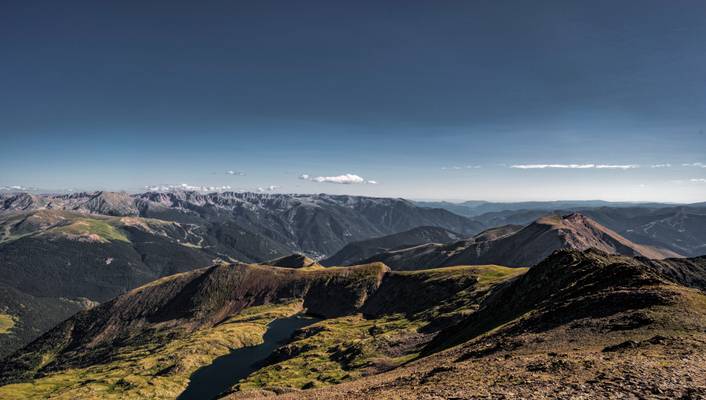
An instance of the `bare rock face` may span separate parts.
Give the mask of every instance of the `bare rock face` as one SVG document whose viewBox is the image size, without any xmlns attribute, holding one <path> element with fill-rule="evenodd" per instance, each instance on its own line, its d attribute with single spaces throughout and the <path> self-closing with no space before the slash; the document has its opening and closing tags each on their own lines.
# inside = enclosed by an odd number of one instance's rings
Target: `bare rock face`
<svg viewBox="0 0 706 400">
<path fill-rule="evenodd" d="M 135 216 L 139 215 L 139 210 L 136 206 L 134 199 L 128 194 L 124 192 L 97 192 L 91 196 L 85 203 L 79 205 L 74 209 L 81 211 L 99 214 L 115 216 Z"/>
</svg>

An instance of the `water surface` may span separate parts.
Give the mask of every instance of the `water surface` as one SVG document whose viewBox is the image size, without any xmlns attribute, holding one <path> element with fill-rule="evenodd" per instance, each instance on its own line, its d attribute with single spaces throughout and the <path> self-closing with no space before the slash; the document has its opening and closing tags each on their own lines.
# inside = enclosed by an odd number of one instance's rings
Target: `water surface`
<svg viewBox="0 0 706 400">
<path fill-rule="evenodd" d="M 240 380 L 258 369 L 260 365 L 274 350 L 288 341 L 296 330 L 319 320 L 299 314 L 294 316 L 275 320 L 268 325 L 268 329 L 264 336 L 264 342 L 258 345 L 237 349 L 226 355 L 216 358 L 211 365 L 200 368 L 191 375 L 189 384 L 184 392 L 179 396 L 177 400 L 206 400 L 211 399 L 224 392 Z"/>
</svg>

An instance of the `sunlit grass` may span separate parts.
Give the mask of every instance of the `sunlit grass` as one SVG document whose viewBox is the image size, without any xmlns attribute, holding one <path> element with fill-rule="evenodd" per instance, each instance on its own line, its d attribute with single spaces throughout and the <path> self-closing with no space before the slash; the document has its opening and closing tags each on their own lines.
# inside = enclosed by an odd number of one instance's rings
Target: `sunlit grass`
<svg viewBox="0 0 706 400">
<path fill-rule="evenodd" d="M 270 322 L 274 319 L 288 317 L 301 311 L 301 301 L 294 301 L 289 303 L 253 307 L 211 328 L 199 330 L 191 334 L 169 341 L 165 333 L 164 341 L 158 340 L 147 345 L 136 347 L 127 347 L 109 363 L 94 365 L 86 368 L 66 370 L 24 383 L 7 385 L 0 388 L 0 399 L 148 399 L 174 399 L 187 387 L 191 373 L 211 363 L 216 358 L 238 348 L 260 344 Z"/>
<path fill-rule="evenodd" d="M 0 314 L 0 334 L 6 334 L 10 332 L 11 330 L 15 325 L 15 320 L 13 316 L 6 314 Z"/>
</svg>

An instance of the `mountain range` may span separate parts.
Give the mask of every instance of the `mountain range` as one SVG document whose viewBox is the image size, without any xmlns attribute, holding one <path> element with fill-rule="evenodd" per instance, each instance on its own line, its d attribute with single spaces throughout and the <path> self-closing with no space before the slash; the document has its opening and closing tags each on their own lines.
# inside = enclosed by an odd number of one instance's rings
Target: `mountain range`
<svg viewBox="0 0 706 400">
<path fill-rule="evenodd" d="M 474 200 L 455 203 L 446 201 L 417 201 L 414 203 L 422 207 L 446 209 L 460 215 L 472 217 L 494 212 L 509 211 L 518 211 L 537 210 L 546 212 L 550 212 L 556 210 L 580 210 L 584 209 L 605 207 L 618 208 L 663 208 L 672 207 L 676 204 L 649 202 L 614 202 L 599 200 L 568 200 L 546 201 L 508 202 L 494 202 Z M 693 204 L 693 206 L 699 206 L 699 204 Z"/>
<path fill-rule="evenodd" d="M 511 224 L 525 225 L 547 214 L 555 214 L 564 215 L 576 212 L 583 214 L 634 242 L 656 246 L 687 256 L 696 256 L 704 254 L 706 250 L 706 203 L 699 203 L 680 205 L 657 203 L 622 203 L 599 201 L 556 201 L 554 202 L 495 203 L 486 202 L 452 203 L 445 202 L 427 203 L 415 203 L 426 207 L 433 206 L 443 208 L 461 215 L 465 215 L 487 227 L 492 227 Z M 473 206 L 473 211 L 468 211 L 468 204 Z"/>
<path fill-rule="evenodd" d="M 416 387 L 427 397 L 531 397 L 548 389 L 560 397 L 615 396 L 615 378 L 641 396 L 657 393 L 666 398 L 706 394 L 704 375 L 706 262 L 704 257 L 691 257 L 706 248 L 706 206 L 559 203 L 563 207 L 581 207 L 580 212 L 521 205 L 468 217 L 404 200 L 353 196 L 183 192 L 127 194 L 110 191 L 64 195 L 0 194 L 0 358 L 0 398 L 190 398 L 192 384 L 223 358 L 268 341 L 271 323 L 304 315 L 314 318 L 283 343 L 268 344 L 276 349 L 245 373 L 210 395 L 231 399 L 275 395 L 287 398 L 376 398 L 416 396 Z M 659 361 L 677 366 L 666 371 Z"/>
<path fill-rule="evenodd" d="M 595 248 L 609 253 L 658 259 L 681 256 L 671 251 L 634 243 L 582 214 L 573 213 L 565 216 L 554 215 L 542 217 L 521 229 L 511 225 L 489 230 L 469 239 L 448 244 L 428 243 L 388 251 L 366 258 L 364 262 L 382 262 L 394 269 L 421 269 L 457 265 L 496 264 L 508 266 L 520 266 L 529 267 L 534 265 L 556 250 L 567 248 L 581 250 Z"/>
<path fill-rule="evenodd" d="M 116 216 L 136 216 L 199 225 L 222 242 L 240 242 L 231 246 L 241 261 L 260 261 L 295 252 L 302 252 L 318 258 L 335 252 L 350 242 L 399 232 L 421 226 L 435 226 L 445 228 L 464 235 L 476 233 L 483 229 L 482 224 L 444 210 L 419 207 L 407 200 L 399 199 L 320 194 L 314 195 L 239 193 L 233 192 L 204 194 L 196 192 L 150 192 L 132 195 L 121 192 L 96 192 L 65 195 L 37 195 L 26 193 L 0 195 L 0 210 L 29 211 L 47 209 Z M 238 251 L 250 247 L 252 241 L 268 242 L 267 250 Z"/>
<path fill-rule="evenodd" d="M 334 251 L 351 241 L 397 232 L 420 226 L 433 226 L 469 234 L 480 231 L 480 224 L 444 210 L 420 208 L 405 200 L 323 195 L 283 195 L 240 193 L 216 193 L 205 195 L 194 192 L 129 194 L 108 192 L 95 192 L 66 195 L 0 194 L 0 293 L 4 299 L 0 306 L 0 314 L 13 324 L 11 332 L 0 335 L 0 356 L 11 352 L 77 311 L 108 300 L 141 285 L 161 277 L 210 265 L 215 260 L 260 262 L 298 252 L 317 258 Z"/>
</svg>

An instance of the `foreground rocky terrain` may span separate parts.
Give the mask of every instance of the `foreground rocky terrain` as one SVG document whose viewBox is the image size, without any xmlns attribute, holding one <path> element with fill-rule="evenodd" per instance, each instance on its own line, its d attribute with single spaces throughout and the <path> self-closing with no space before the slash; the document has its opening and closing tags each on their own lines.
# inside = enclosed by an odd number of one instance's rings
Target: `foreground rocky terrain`
<svg viewBox="0 0 706 400">
<path fill-rule="evenodd" d="M 612 255 L 596 250 L 561 250 L 530 269 L 489 266 L 454 267 L 396 273 L 381 263 L 329 269 L 303 258 L 286 259 L 287 267 L 250 264 L 222 264 L 161 279 L 71 318 L 4 361 L 0 377 L 2 398 L 174 398 L 186 387 L 190 374 L 233 349 L 260 342 L 268 321 L 305 310 L 323 319 L 299 331 L 251 375 L 235 383 L 222 397 L 235 399 L 274 396 L 285 398 L 339 398 L 608 397 L 699 398 L 706 395 L 704 348 L 706 340 L 706 258 L 655 260 Z"/>
</svg>

